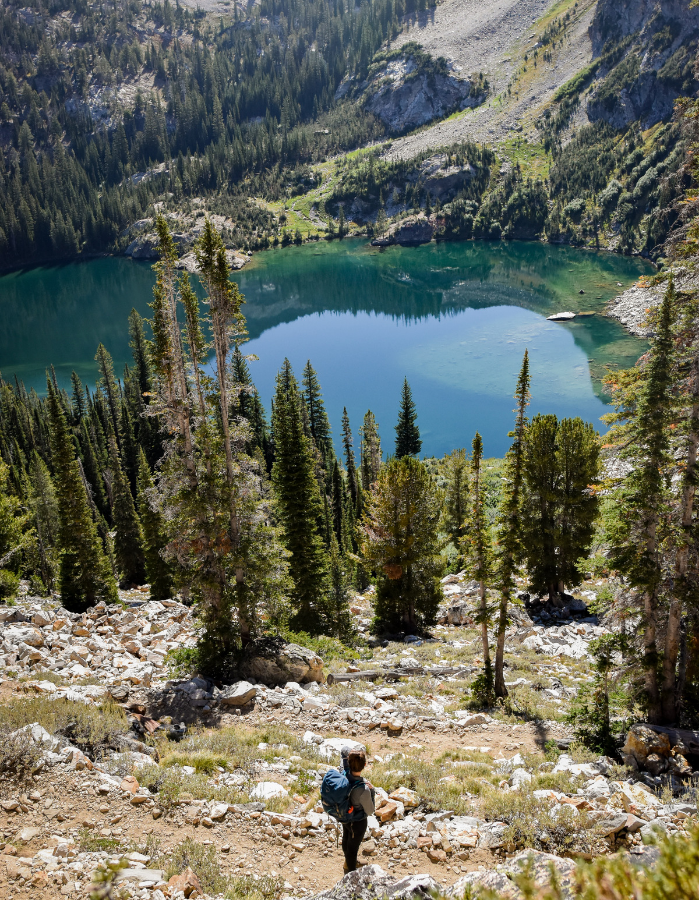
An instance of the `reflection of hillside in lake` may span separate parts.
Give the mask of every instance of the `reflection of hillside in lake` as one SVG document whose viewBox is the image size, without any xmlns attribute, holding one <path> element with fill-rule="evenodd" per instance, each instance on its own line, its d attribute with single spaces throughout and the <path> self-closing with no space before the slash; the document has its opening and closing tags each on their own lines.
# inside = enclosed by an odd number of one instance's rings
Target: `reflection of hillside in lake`
<svg viewBox="0 0 700 900">
<path fill-rule="evenodd" d="M 480 308 L 496 305 L 519 305 L 547 316 L 565 307 L 573 312 L 598 310 L 617 293 L 617 283 L 636 279 L 647 270 L 645 263 L 605 253 L 593 253 L 536 243 L 493 244 L 488 242 L 430 245 L 413 248 L 395 247 L 380 251 L 368 247 L 363 241 L 344 241 L 269 252 L 258 256 L 252 265 L 235 276 L 248 300 L 247 314 L 251 325 L 258 321 L 266 327 L 321 309 L 341 311 L 369 311 L 413 319 L 445 314 L 449 309 Z"/>
<path fill-rule="evenodd" d="M 580 415 L 595 423 L 604 410 L 598 378 L 605 364 L 631 365 L 645 346 L 612 321 L 595 314 L 563 325 L 547 322 L 545 317 L 561 310 L 594 313 L 647 269 L 643 261 L 534 243 L 472 243 L 375 250 L 358 240 L 265 252 L 235 276 L 246 298 L 245 309 L 251 340 L 247 348 L 260 359 L 250 367 L 266 404 L 274 389 L 274 375 L 287 355 L 299 375 L 308 357 L 318 371 L 333 427 L 337 430 L 344 404 L 356 430 L 366 409 L 371 407 L 379 419 L 386 450 L 391 446 L 399 390 L 404 374 L 410 378 L 418 407 L 425 452 L 440 452 L 469 443 L 477 426 L 485 436 L 487 453 L 502 453 L 512 414 L 514 380 L 525 346 L 531 351 L 533 370 L 533 411 L 551 411 L 561 415 Z M 102 259 L 11 274 L 0 278 L 0 370 L 7 379 L 16 374 L 30 387 L 45 390 L 45 367 L 52 362 L 65 385 L 73 368 L 90 384 L 95 378 L 94 353 L 100 339 L 113 354 L 117 374 L 130 359 L 126 319 L 132 306 L 146 316 L 154 278 L 149 266 L 122 259 Z"/>
</svg>

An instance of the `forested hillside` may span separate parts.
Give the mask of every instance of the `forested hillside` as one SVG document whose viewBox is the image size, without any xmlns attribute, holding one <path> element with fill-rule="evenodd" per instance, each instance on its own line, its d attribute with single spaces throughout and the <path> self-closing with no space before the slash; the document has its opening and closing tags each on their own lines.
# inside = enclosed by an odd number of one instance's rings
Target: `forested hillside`
<svg viewBox="0 0 700 900">
<path fill-rule="evenodd" d="M 181 198 L 223 189 L 234 204 L 246 176 L 262 177 L 259 190 L 275 198 L 285 183 L 284 167 L 308 162 L 377 137 L 383 130 L 374 118 L 350 107 L 336 108 L 333 95 L 347 73 L 365 73 L 377 48 L 412 7 L 383 0 L 374 0 L 356 11 L 350 4 L 264 2 L 251 18 L 215 23 L 167 0 L 162 4 L 125 3 L 117 7 L 85 2 L 9 4 L 2 8 L 0 73 L 2 133 L 0 252 L 6 262 L 105 249 L 162 194 Z"/>
<path fill-rule="evenodd" d="M 656 255 L 673 223 L 669 211 L 690 186 L 683 166 L 693 143 L 691 103 L 697 92 L 697 49 L 684 0 L 658 9 L 612 10 L 601 0 L 591 26 L 593 61 L 541 107 L 535 132 L 492 150 L 489 178 L 473 174 L 460 157 L 474 158 L 468 143 L 436 145 L 399 170 L 384 162 L 388 143 L 366 156 L 338 160 L 335 171 L 321 164 L 331 156 L 409 130 L 486 100 L 491 89 L 484 73 L 459 74 L 446 59 L 435 59 L 412 42 L 386 53 L 385 44 L 426 8 L 426 1 L 372 0 L 368 3 L 264 0 L 251 14 L 234 4 L 230 15 L 218 19 L 180 5 L 130 2 L 114 7 L 88 2 L 36 2 L 25 7 L 10 2 L 1 10 L 0 77 L 0 261 L 7 265 L 104 251 L 152 254 L 156 238 L 144 243 L 143 229 L 152 229 L 154 203 L 171 212 L 187 233 L 192 199 L 226 219 L 226 245 L 247 250 L 296 239 L 353 232 L 382 233 L 392 220 L 424 213 L 436 239 L 538 239 Z M 523 45 L 511 83 L 489 105 L 506 106 L 536 69 L 559 52 L 577 14 L 575 8 L 541 20 L 533 47 Z M 364 190 L 355 190 L 362 165 L 377 174 Z M 427 184 L 420 164 L 442 177 Z M 675 114 L 674 101 L 687 98 Z"/>
</svg>

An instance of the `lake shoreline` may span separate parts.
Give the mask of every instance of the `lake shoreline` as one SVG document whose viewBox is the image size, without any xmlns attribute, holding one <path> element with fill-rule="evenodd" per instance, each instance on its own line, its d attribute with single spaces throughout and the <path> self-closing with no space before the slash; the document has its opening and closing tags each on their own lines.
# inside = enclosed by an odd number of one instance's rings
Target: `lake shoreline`
<svg viewBox="0 0 700 900">
<path fill-rule="evenodd" d="M 432 244 L 437 245 L 487 244 L 494 245 L 538 244 L 555 247 L 568 247 L 574 250 L 595 253 L 607 254 L 621 258 L 642 260 L 658 271 L 658 267 L 652 260 L 638 252 L 623 254 L 617 248 L 580 246 L 562 241 L 549 241 L 538 239 L 489 240 L 482 238 L 468 238 L 461 240 L 433 240 L 421 243 L 395 243 L 383 245 L 373 245 L 371 236 L 364 234 L 348 234 L 341 237 L 335 236 L 331 239 L 319 236 L 315 241 L 308 239 L 297 245 L 292 241 L 284 245 L 280 242 L 277 246 L 271 246 L 250 251 L 247 261 L 232 271 L 238 271 L 251 262 L 260 254 L 282 250 L 299 249 L 304 246 L 329 244 L 349 240 L 366 240 L 368 248 L 381 252 L 397 247 L 412 249 Z M 7 266 L 0 265 L 0 277 L 19 272 L 27 272 L 40 268 L 58 267 L 98 259 L 128 259 L 138 263 L 155 263 L 159 256 L 148 256 L 140 257 L 124 252 L 93 251 L 95 252 L 83 252 L 60 258 L 51 257 Z M 183 263 L 179 268 L 191 271 L 184 262 L 191 250 L 177 260 Z M 234 248 L 226 248 L 242 256 L 248 253 Z"/>
<path fill-rule="evenodd" d="M 579 416 L 597 426 L 610 401 L 601 384 L 608 364 L 629 368 L 645 350 L 645 343 L 602 314 L 605 304 L 651 270 L 642 261 L 608 253 L 585 254 L 539 242 L 434 242 L 416 247 L 372 248 L 363 237 L 309 244 L 285 252 L 262 254 L 232 276 L 246 300 L 244 308 L 249 336 L 246 351 L 260 360 L 251 364 L 251 376 L 267 409 L 279 367 L 287 357 L 298 374 L 310 359 L 320 379 L 329 414 L 337 430 L 345 405 L 354 425 L 371 408 L 390 443 L 402 378 L 408 377 L 420 410 L 425 451 L 438 453 L 467 444 L 477 427 L 493 455 L 499 455 L 511 419 L 513 383 L 525 348 L 532 354 L 535 391 L 534 412 L 552 412 L 561 417 Z M 95 349 L 102 342 L 113 357 L 115 373 L 132 364 L 127 322 L 132 307 L 148 319 L 155 276 L 149 264 L 125 256 L 105 255 L 32 269 L 0 278 L 0 308 L 4 312 L 0 335 L 0 367 L 6 380 L 16 375 L 29 390 L 45 391 L 47 365 L 53 364 L 60 385 L 69 389 L 72 370 L 89 386 L 96 379 Z M 564 322 L 548 321 L 549 317 L 566 309 L 578 317 Z M 191 280 L 201 299 L 199 279 Z"/>
</svg>

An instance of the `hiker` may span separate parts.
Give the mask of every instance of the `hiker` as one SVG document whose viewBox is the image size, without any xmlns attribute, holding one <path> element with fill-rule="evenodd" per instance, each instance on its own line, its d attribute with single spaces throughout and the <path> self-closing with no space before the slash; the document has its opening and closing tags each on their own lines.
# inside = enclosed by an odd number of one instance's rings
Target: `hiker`
<svg viewBox="0 0 700 900">
<path fill-rule="evenodd" d="M 358 852 L 367 828 L 367 817 L 374 814 L 375 809 L 374 794 L 374 787 L 360 775 L 366 764 L 365 750 L 350 750 L 346 755 L 341 756 L 346 775 L 352 786 L 350 793 L 350 808 L 352 815 L 357 817 L 343 824 L 342 850 L 345 858 L 344 869 L 345 873 L 356 870 Z"/>
</svg>

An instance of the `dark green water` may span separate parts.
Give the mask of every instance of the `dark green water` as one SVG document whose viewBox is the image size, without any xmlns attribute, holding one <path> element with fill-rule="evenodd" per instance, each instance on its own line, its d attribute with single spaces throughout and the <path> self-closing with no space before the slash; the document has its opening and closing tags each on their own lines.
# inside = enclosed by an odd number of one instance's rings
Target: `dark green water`
<svg viewBox="0 0 700 900">
<path fill-rule="evenodd" d="M 246 349 L 260 358 L 250 369 L 266 404 L 274 391 L 274 375 L 287 355 L 298 374 L 309 357 L 319 375 L 333 429 L 338 435 L 343 405 L 347 407 L 355 431 L 369 407 L 379 420 L 385 451 L 391 449 L 401 383 L 408 376 L 416 401 L 425 454 L 438 454 L 469 444 L 477 427 L 483 435 L 487 455 L 502 455 L 509 443 L 515 381 L 525 347 L 530 350 L 532 374 L 532 412 L 553 412 L 560 416 L 579 415 L 597 425 L 606 408 L 599 380 L 607 364 L 630 366 L 646 346 L 611 319 L 595 314 L 565 324 L 548 322 L 545 317 L 560 311 L 599 313 L 608 300 L 649 270 L 641 260 L 533 243 L 468 243 L 376 250 L 359 241 L 344 241 L 266 252 L 235 276 L 247 300 L 245 308 L 251 339 Z M 148 264 L 109 258 L 13 273 L 0 278 L 0 370 L 6 379 L 15 375 L 29 387 L 45 390 L 45 367 L 52 362 L 62 383 L 67 384 L 72 368 L 89 384 L 95 380 L 94 352 L 101 340 L 113 355 L 117 374 L 130 359 L 126 319 L 132 306 L 147 316 L 153 278 Z"/>
</svg>

